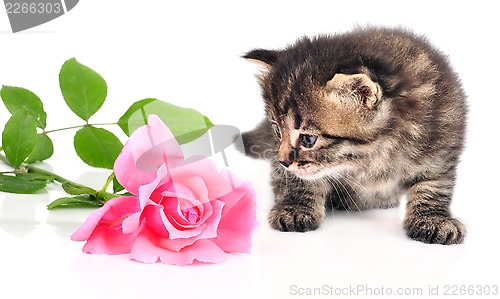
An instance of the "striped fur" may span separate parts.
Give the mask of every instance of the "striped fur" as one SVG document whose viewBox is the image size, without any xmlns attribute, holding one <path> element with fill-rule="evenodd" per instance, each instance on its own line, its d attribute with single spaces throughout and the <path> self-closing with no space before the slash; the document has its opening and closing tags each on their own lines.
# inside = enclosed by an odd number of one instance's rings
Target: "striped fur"
<svg viewBox="0 0 500 299">
<path fill-rule="evenodd" d="M 273 227 L 282 231 L 305 231 L 317 229 L 325 215 L 326 208 L 356 210 L 396 207 L 403 195 L 408 195 L 407 210 L 404 226 L 409 237 L 422 242 L 445 244 L 461 243 L 465 235 L 465 227 L 450 215 L 449 208 L 454 188 L 456 168 L 463 147 L 467 112 L 464 93 L 457 76 L 450 67 L 445 57 L 422 37 L 401 29 L 365 28 L 343 34 L 300 39 L 294 44 L 282 50 L 254 50 L 246 54 L 245 58 L 260 61 L 268 68 L 260 79 L 267 117 L 255 130 L 243 134 L 246 153 L 252 157 L 269 159 L 273 165 L 272 182 L 277 201 L 270 213 L 269 221 Z"/>
</svg>

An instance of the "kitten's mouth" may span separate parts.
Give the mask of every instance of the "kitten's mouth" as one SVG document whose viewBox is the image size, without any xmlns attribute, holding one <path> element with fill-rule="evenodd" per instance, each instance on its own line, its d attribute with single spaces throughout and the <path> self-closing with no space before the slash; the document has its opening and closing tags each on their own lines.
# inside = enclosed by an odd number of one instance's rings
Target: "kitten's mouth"
<svg viewBox="0 0 500 299">
<path fill-rule="evenodd" d="M 289 171 L 300 178 L 307 180 L 313 180 L 321 178 L 325 175 L 321 173 L 323 172 L 319 168 L 312 166 L 314 165 L 309 164 L 305 166 L 299 166 L 294 163 L 292 163 L 289 167 L 285 168 Z"/>
<path fill-rule="evenodd" d="M 288 167 L 286 167 L 287 170 L 298 177 L 305 180 L 316 180 L 324 178 L 328 176 L 336 176 L 352 168 L 347 165 L 340 165 L 325 167 L 319 167 L 313 164 L 308 164 L 304 166 L 299 166 L 293 163 Z"/>
</svg>

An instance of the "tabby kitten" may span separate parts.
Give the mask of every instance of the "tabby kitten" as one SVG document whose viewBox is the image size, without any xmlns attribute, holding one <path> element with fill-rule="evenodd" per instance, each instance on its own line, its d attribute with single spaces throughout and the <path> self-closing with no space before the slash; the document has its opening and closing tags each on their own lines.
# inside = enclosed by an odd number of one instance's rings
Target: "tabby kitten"
<svg viewBox="0 0 500 299">
<path fill-rule="evenodd" d="M 458 160 L 463 148 L 467 109 L 463 90 L 457 77 L 444 56 L 423 38 L 405 30 L 382 28 L 362 28 L 343 34 L 305 38 L 282 50 L 255 49 L 243 57 L 262 64 L 265 70 L 260 77 L 267 118 L 252 131 L 243 134 L 244 149 L 249 156 L 267 158 L 272 161 L 272 182 L 276 202 L 269 215 L 269 223 L 277 230 L 303 232 L 317 229 L 329 208 L 351 210 L 396 207 L 404 194 L 408 197 L 404 227 L 409 237 L 426 243 L 451 244 L 462 243 L 466 231 L 462 223 L 451 216 L 449 209 L 453 191 Z"/>
</svg>

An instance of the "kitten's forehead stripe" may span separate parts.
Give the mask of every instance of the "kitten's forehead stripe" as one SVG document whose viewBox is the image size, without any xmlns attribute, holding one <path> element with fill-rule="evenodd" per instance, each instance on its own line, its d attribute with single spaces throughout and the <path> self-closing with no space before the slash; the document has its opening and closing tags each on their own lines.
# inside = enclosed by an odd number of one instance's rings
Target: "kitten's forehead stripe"
<svg viewBox="0 0 500 299">
<path fill-rule="evenodd" d="M 311 119 L 308 119 L 303 122 L 303 129 L 306 131 L 321 131 L 321 128 L 319 124 L 315 121 Z"/>
<path fill-rule="evenodd" d="M 296 112 L 298 113 L 295 113 L 294 122 L 294 129 L 297 129 L 297 131 L 300 127 L 302 122 L 302 118 L 300 114 L 300 113 Z"/>
<path fill-rule="evenodd" d="M 297 129 L 294 129 L 293 127 L 295 122 L 294 115 L 292 114 L 288 114 L 285 120 L 285 126 L 290 129 L 288 129 L 289 133 L 289 138 L 290 144 L 292 147 L 296 147 L 297 146 L 300 133 L 301 132 Z"/>
</svg>

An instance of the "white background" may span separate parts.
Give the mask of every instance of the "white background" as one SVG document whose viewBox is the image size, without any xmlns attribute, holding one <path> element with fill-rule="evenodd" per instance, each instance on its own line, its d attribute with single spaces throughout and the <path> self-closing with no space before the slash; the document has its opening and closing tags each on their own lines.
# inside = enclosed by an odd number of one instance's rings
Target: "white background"
<svg viewBox="0 0 500 299">
<path fill-rule="evenodd" d="M 155 97 L 181 106 L 192 107 L 207 115 L 214 123 L 234 125 L 244 131 L 252 128 L 263 116 L 263 106 L 255 77 L 256 69 L 239 57 L 252 48 L 281 48 L 302 36 L 345 31 L 358 25 L 404 26 L 424 35 L 448 55 L 466 90 L 470 108 L 466 149 L 460 165 L 452 210 L 466 225 L 469 231 L 465 244 L 457 246 L 426 245 L 407 239 L 401 226 L 405 207 L 382 211 L 331 215 L 317 231 L 304 234 L 276 232 L 269 227 L 266 217 L 273 201 L 266 162 L 252 160 L 234 152 L 228 152 L 231 169 L 253 183 L 257 193 L 259 227 L 254 235 L 254 247 L 251 255 L 231 256 L 225 263 L 181 268 L 164 264 L 147 265 L 131 261 L 124 256 L 85 255 L 80 251 L 83 244 L 70 241 L 69 237 L 87 217 L 92 210 L 71 210 L 47 211 L 44 205 L 64 195 L 56 185 L 38 195 L 0 195 L 0 298 L 296 298 L 295 291 L 323 287 L 344 288 L 366 286 L 377 292 L 390 288 L 394 294 L 400 288 L 421 288 L 422 295 L 414 298 L 426 298 L 430 287 L 437 287 L 442 295 L 447 285 L 483 286 L 500 284 L 498 232 L 499 225 L 498 158 L 498 114 L 500 110 L 499 85 L 498 6 L 492 1 L 245 1 L 114 1 L 82 0 L 74 9 L 56 20 L 24 32 L 11 34 L 7 14 L 0 14 L 0 84 L 28 88 L 40 97 L 48 114 L 47 129 L 54 129 L 83 123 L 65 105 L 58 87 L 58 73 L 63 61 L 73 57 L 101 74 L 108 83 L 108 98 L 101 110 L 91 119 L 92 123 L 116 121 L 134 101 L 149 97 Z M 79 160 L 72 148 L 73 131 L 52 133 L 56 152 L 44 165 L 60 175 L 99 188 L 110 172 L 92 169 Z M 10 115 L 0 104 L 0 129 Z M 110 128 L 124 140 L 126 136 L 115 128 Z M 360 292 L 354 297 L 363 298 L 366 292 Z"/>
</svg>

